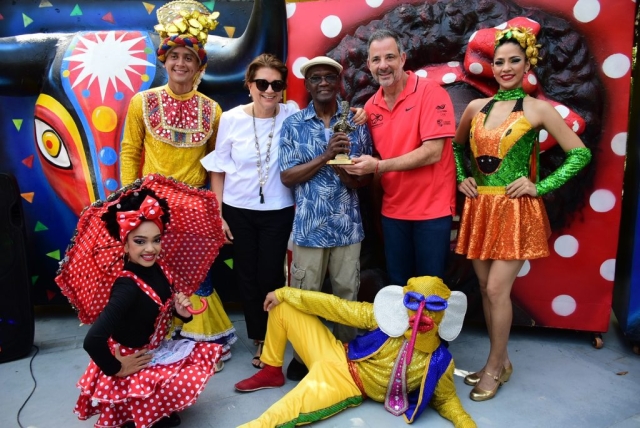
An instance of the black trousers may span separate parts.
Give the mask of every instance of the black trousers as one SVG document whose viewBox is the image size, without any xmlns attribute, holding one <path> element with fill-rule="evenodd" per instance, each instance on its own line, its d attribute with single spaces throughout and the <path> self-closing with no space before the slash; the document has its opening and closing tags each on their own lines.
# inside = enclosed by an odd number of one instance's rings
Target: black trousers
<svg viewBox="0 0 640 428">
<path fill-rule="evenodd" d="M 291 233 L 294 215 L 294 206 L 288 207 L 280 210 L 260 211 L 236 208 L 222 203 L 222 214 L 228 225 L 233 236 L 234 270 L 237 284 L 243 299 L 243 307 L 247 328 L 248 338 L 255 340 L 265 340 L 268 313 L 263 310 L 263 304 L 266 296 L 269 292 L 286 285 L 285 272 L 284 268 L 288 241 Z"/>
</svg>

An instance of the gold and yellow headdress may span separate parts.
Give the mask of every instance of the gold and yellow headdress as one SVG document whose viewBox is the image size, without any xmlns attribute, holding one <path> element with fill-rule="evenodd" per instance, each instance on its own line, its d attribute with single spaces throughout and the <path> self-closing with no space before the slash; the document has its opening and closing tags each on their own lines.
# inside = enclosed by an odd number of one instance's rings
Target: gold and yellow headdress
<svg viewBox="0 0 640 428">
<path fill-rule="evenodd" d="M 156 12 L 159 24 L 153 27 L 158 33 L 162 40 L 157 52 L 159 60 L 164 63 L 166 59 L 166 55 L 173 47 L 184 46 L 194 51 L 198 56 L 202 68 L 206 65 L 207 57 L 204 48 L 208 37 L 208 33 L 216 28 L 218 23 L 219 12 L 211 12 L 200 2 L 193 0 L 174 0 L 159 8 Z"/>
<path fill-rule="evenodd" d="M 220 14 L 216 11 L 211 13 L 203 4 L 193 0 L 175 0 L 161 7 L 157 11 L 157 16 L 159 24 L 154 27 L 162 39 L 176 35 L 184 35 L 189 34 L 197 38 L 199 43 L 203 45 L 207 42 L 208 32 L 215 30 L 218 24 L 217 18 Z"/>
<path fill-rule="evenodd" d="M 520 45 L 525 52 L 527 58 L 532 66 L 536 66 L 540 59 L 538 49 L 542 46 L 536 43 L 536 38 L 531 29 L 523 26 L 519 27 L 511 27 L 497 32 L 495 40 L 495 49 L 508 40 L 514 40 Z"/>
</svg>

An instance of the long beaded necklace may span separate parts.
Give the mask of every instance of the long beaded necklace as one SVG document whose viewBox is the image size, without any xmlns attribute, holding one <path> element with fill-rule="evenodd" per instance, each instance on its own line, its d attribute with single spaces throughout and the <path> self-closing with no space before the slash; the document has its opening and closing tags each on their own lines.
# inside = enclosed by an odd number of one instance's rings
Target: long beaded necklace
<svg viewBox="0 0 640 428">
<path fill-rule="evenodd" d="M 493 96 L 494 100 L 499 101 L 504 101 L 521 99 L 527 96 L 522 87 L 518 87 L 510 90 L 500 90 Z"/>
<path fill-rule="evenodd" d="M 264 204 L 263 186 L 267 183 L 270 164 L 270 150 L 274 133 L 276 119 L 277 107 L 274 111 L 270 133 L 268 135 L 268 140 L 265 159 L 264 178 L 263 173 L 260 149 L 256 126 L 254 105 L 252 105 L 252 113 L 255 144 L 257 159 L 256 164 L 257 168 L 260 188 L 259 189 L 260 204 Z"/>
</svg>

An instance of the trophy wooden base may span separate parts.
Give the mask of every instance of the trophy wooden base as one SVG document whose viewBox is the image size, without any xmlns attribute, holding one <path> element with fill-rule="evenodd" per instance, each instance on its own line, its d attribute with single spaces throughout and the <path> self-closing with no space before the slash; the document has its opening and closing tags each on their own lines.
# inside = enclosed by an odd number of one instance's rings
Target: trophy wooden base
<svg viewBox="0 0 640 428">
<path fill-rule="evenodd" d="M 346 158 L 337 158 L 330 160 L 325 163 L 328 165 L 351 165 L 355 163 L 348 157 Z"/>
</svg>

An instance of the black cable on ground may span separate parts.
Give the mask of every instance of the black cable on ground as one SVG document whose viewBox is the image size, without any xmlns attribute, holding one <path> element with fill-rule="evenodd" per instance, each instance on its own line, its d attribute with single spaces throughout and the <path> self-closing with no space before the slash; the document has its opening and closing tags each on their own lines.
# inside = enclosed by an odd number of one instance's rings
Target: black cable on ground
<svg viewBox="0 0 640 428">
<path fill-rule="evenodd" d="M 35 345 L 32 346 L 36 349 L 35 353 L 31 358 L 29 366 L 30 372 L 34 384 L 31 392 L 22 405 L 18 411 L 17 416 L 17 421 L 20 428 L 24 428 L 22 424 L 20 422 L 20 416 L 21 412 L 35 391 L 37 384 L 35 377 L 33 373 L 33 366 L 32 368 L 33 361 L 35 357 L 38 353 L 39 351 L 39 347 Z"/>
</svg>

